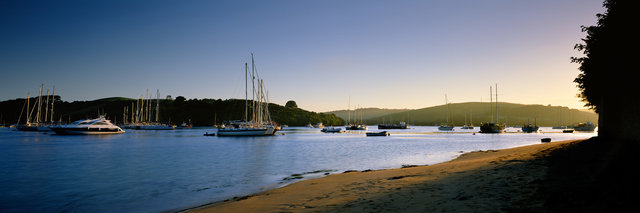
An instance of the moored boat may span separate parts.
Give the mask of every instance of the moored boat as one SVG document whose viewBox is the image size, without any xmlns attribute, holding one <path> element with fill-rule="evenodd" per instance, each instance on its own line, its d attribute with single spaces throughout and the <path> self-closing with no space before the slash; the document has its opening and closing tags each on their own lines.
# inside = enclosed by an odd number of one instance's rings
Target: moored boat
<svg viewBox="0 0 640 213">
<path fill-rule="evenodd" d="M 528 133 L 537 132 L 539 129 L 539 127 L 535 125 L 530 124 L 526 124 L 528 125 L 525 125 L 521 128 L 522 132 Z"/>
<path fill-rule="evenodd" d="M 593 132 L 595 130 L 596 126 L 595 124 L 589 121 L 588 121 L 584 123 L 580 123 L 572 127 L 576 131 L 580 131 Z"/>
<path fill-rule="evenodd" d="M 368 132 L 367 131 L 366 136 L 389 136 L 390 134 L 390 133 L 386 131 L 381 131 L 383 132 Z"/>
<path fill-rule="evenodd" d="M 454 126 L 449 124 L 443 124 L 444 125 L 440 125 L 438 128 L 438 130 L 443 131 L 452 131 L 454 130 Z"/>
<path fill-rule="evenodd" d="M 172 125 L 164 124 L 159 124 L 155 123 L 157 124 L 151 124 L 136 126 L 135 130 L 136 129 L 143 130 L 172 130 L 176 129 L 176 127 Z"/>
<path fill-rule="evenodd" d="M 527 133 L 537 132 L 539 130 L 539 126 L 537 126 L 537 119 L 536 117 L 534 124 L 530 124 L 529 122 L 521 128 L 522 132 Z"/>
<path fill-rule="evenodd" d="M 217 136 L 273 136 L 277 130 L 275 124 L 271 121 L 271 117 L 269 111 L 268 97 L 265 93 L 263 80 L 259 78 L 253 58 L 253 54 L 251 54 L 252 64 L 252 69 L 251 74 L 249 74 L 248 65 L 249 64 L 245 63 L 245 107 L 244 120 L 240 121 L 231 122 L 223 128 L 218 128 Z M 249 75 L 251 75 L 252 83 L 252 100 L 250 105 L 248 98 L 248 81 Z M 252 109 L 251 120 L 248 119 L 250 107 Z M 257 82 L 257 89 L 255 86 Z"/>
<path fill-rule="evenodd" d="M 79 120 L 67 125 L 62 125 L 52 126 L 48 127 L 57 134 L 64 135 L 88 135 L 111 134 L 120 134 L 126 132 L 119 127 L 113 124 L 103 116 L 99 116 L 101 117 L 95 119 Z"/>
<path fill-rule="evenodd" d="M 464 125 L 464 126 L 460 128 L 462 129 L 474 129 L 474 126 Z"/>
<path fill-rule="evenodd" d="M 505 128 L 505 126 L 504 124 L 488 123 L 482 123 L 480 127 L 480 133 L 503 133 Z"/>
<path fill-rule="evenodd" d="M 276 132 L 275 128 L 271 127 L 256 127 L 249 126 L 245 127 L 230 127 L 218 129 L 217 135 L 220 136 L 273 136 Z"/>
<path fill-rule="evenodd" d="M 440 124 L 440 127 L 439 125 L 438 130 L 443 131 L 453 131 L 454 129 L 454 125 L 451 123 L 449 118 L 450 114 L 450 110 L 449 104 L 447 99 L 447 95 L 445 93 L 445 103 L 447 107 L 447 109 L 446 120 L 447 120 L 445 124 Z"/>
<path fill-rule="evenodd" d="M 342 128 L 336 127 L 324 127 L 321 131 L 321 132 L 328 133 L 338 133 L 342 132 Z"/>
<path fill-rule="evenodd" d="M 497 122 L 494 123 L 493 102 L 492 97 L 493 99 L 493 90 L 490 86 L 490 104 L 491 118 L 491 122 L 485 123 L 481 123 L 480 129 L 480 133 L 503 133 L 506 126 L 505 123 L 501 124 Z M 498 104 L 497 95 L 497 83 L 496 85 L 496 99 L 495 116 L 497 121 L 498 119 L 498 111 L 497 102 Z"/>
<path fill-rule="evenodd" d="M 467 117 L 465 112 L 465 123 L 461 129 L 474 129 L 472 118 L 472 114 L 470 114 L 470 121 L 471 122 L 467 123 Z"/>
<path fill-rule="evenodd" d="M 407 126 L 406 122 L 401 122 L 397 124 L 380 124 L 378 125 L 378 129 L 408 129 L 408 124 Z"/>
</svg>

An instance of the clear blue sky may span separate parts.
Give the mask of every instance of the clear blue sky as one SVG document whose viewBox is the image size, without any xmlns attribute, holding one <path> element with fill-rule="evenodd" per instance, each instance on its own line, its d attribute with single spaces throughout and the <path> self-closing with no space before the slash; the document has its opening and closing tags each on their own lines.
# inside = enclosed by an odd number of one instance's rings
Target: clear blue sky
<svg viewBox="0 0 640 213">
<path fill-rule="evenodd" d="M 498 83 L 501 101 L 531 104 L 550 104 L 579 108 L 583 105 L 576 97 L 578 90 L 572 81 L 578 73 L 577 65 L 569 63 L 569 57 L 581 55 L 572 48 L 584 36 L 579 26 L 596 24 L 595 13 L 603 13 L 602 0 L 532 1 L 515 0 L 397 1 L 178 1 L 84 1 L 50 1 L 0 0 L 0 100 L 24 98 L 28 92 L 35 93 L 42 82 L 49 89 L 55 84 L 57 93 L 66 101 L 87 100 L 118 96 L 134 98 L 150 90 L 160 89 L 161 95 L 184 96 L 188 98 L 244 98 L 244 80 L 243 63 L 249 61 L 251 52 L 255 53 L 257 66 L 269 91 L 272 102 L 283 104 L 288 100 L 295 100 L 301 108 L 316 111 L 326 111 L 346 108 L 350 96 L 352 106 L 391 108 L 419 108 L 443 104 L 445 92 L 451 102 L 488 101 L 489 86 Z"/>
</svg>

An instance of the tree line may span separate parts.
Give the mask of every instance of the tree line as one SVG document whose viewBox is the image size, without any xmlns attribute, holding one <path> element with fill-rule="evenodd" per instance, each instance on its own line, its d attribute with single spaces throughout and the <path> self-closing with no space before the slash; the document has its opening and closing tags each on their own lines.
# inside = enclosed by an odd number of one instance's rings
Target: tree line
<svg viewBox="0 0 640 213">
<path fill-rule="evenodd" d="M 190 123 L 195 126 L 211 126 L 215 124 L 220 124 L 228 120 L 244 120 L 245 106 L 245 99 L 230 99 L 226 100 L 216 99 L 185 99 L 181 95 L 173 99 L 151 99 L 153 118 L 155 114 L 155 103 L 159 100 L 159 122 L 173 124 Z M 53 121 L 66 123 L 82 119 L 94 118 L 100 115 L 104 115 L 115 123 L 122 123 L 125 119 L 130 120 L 132 109 L 137 104 L 135 99 L 117 97 L 101 99 L 90 101 L 76 101 L 70 102 L 62 101 L 60 96 L 55 96 L 53 100 L 55 108 Z M 269 109 L 272 120 L 280 124 L 286 124 L 292 126 L 303 126 L 310 123 L 314 124 L 322 122 L 326 125 L 344 125 L 344 120 L 332 114 L 317 113 L 298 108 L 297 105 L 285 106 L 269 103 Z M 17 123 L 19 118 L 21 123 L 26 122 L 26 114 L 24 110 L 27 99 L 17 99 L 0 102 L 0 114 L 2 118 L 0 123 L 11 124 Z M 34 97 L 29 100 L 32 107 L 38 97 Z M 129 113 L 125 117 L 125 112 Z"/>
</svg>

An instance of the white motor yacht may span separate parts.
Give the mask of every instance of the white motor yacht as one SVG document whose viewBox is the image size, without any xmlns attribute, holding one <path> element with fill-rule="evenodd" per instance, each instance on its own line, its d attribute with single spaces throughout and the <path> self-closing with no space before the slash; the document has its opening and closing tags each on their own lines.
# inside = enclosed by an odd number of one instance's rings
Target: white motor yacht
<svg viewBox="0 0 640 213">
<path fill-rule="evenodd" d="M 49 128 L 57 134 L 68 135 L 84 135 L 107 134 L 120 134 L 125 132 L 119 127 L 113 124 L 103 116 L 99 116 L 101 117 L 95 119 L 79 120 L 67 125 L 52 126 Z"/>
</svg>

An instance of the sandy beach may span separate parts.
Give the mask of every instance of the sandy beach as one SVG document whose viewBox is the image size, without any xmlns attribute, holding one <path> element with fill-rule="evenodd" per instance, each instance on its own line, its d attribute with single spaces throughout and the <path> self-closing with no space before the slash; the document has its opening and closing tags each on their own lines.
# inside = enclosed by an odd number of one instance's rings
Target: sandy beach
<svg viewBox="0 0 640 213">
<path fill-rule="evenodd" d="M 433 165 L 383 170 L 351 172 L 297 182 L 284 187 L 244 197 L 208 205 L 190 210 L 194 212 L 376 212 L 386 211 L 401 212 L 445 212 L 449 211 L 462 212 L 533 212 L 563 210 L 567 208 L 563 203 L 572 198 L 562 198 L 560 191 L 570 197 L 577 193 L 564 191 L 568 178 L 572 175 L 582 175 L 570 169 L 557 169 L 569 166 L 574 161 L 566 158 L 567 152 L 573 158 L 584 159 L 580 156 L 593 156 L 583 150 L 573 154 L 566 150 L 585 149 L 581 144 L 599 144 L 592 139 L 545 143 L 501 150 L 489 150 L 466 153 L 451 161 Z M 588 146 L 590 150 L 604 151 L 598 146 Z M 581 207 L 567 207 L 571 209 L 589 208 L 588 205 Z M 590 187 L 587 179 L 582 187 Z M 594 168 L 587 165 L 581 165 L 585 168 Z M 549 201 L 551 197 L 558 202 Z M 585 171 L 590 174 L 599 174 L 593 172 Z M 558 174 L 561 178 L 553 177 Z"/>
</svg>

